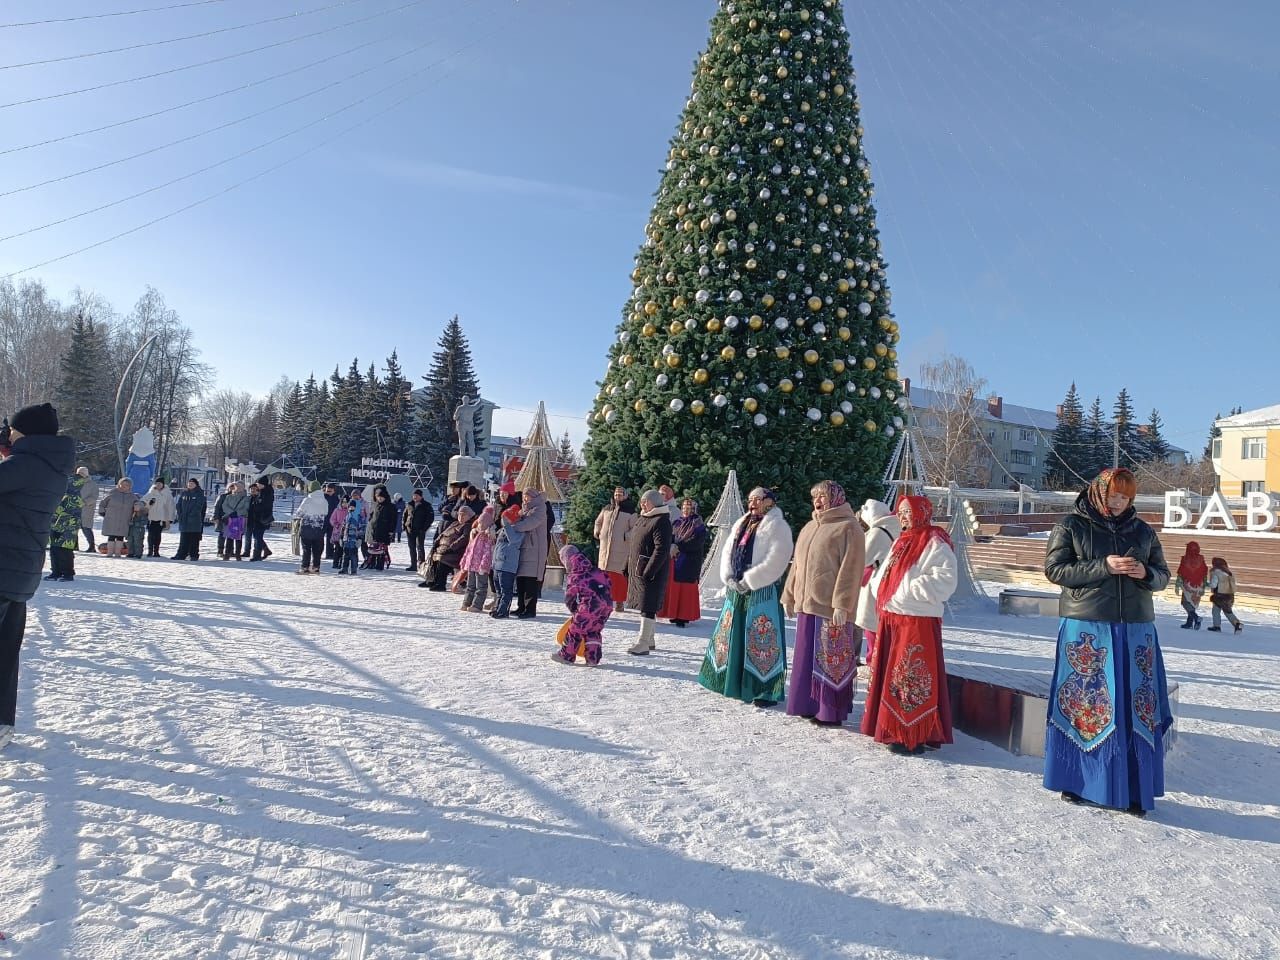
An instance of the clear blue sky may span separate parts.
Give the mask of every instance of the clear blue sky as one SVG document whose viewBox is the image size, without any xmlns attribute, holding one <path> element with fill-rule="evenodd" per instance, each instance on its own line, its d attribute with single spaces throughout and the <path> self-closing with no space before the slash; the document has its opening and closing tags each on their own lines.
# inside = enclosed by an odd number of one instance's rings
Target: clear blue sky
<svg viewBox="0 0 1280 960">
<path fill-rule="evenodd" d="M 101 91 L 0 109 L 0 151 L 126 119 L 338 55 L 328 62 L 208 102 L 100 133 L 0 156 L 0 193 L 120 158 L 342 82 L 289 105 L 131 162 L 0 199 L 0 237 L 72 215 L 227 159 L 370 95 L 369 101 L 236 160 L 119 206 L 0 245 L 0 275 L 59 256 L 170 212 L 284 160 L 419 89 L 414 98 L 283 169 L 152 227 L 34 272 L 64 299 L 78 285 L 98 291 L 126 310 L 150 282 L 191 325 L 222 386 L 263 392 L 277 379 L 399 353 L 410 375 L 425 373 L 439 328 L 454 312 L 463 318 L 485 395 L 508 407 L 532 409 L 540 398 L 577 439 L 629 286 L 631 263 L 715 2 L 704 0 L 422 0 L 393 13 L 410 0 L 219 0 L 168 12 L 0 30 L 0 66 L 143 43 L 331 6 L 308 16 L 105 56 L 0 71 L 0 104 L 172 68 L 374 16 L 370 20 L 249 56 Z M 1074 378 L 1087 400 L 1127 384 L 1142 416 L 1158 406 L 1172 441 L 1198 452 L 1214 412 L 1275 404 L 1280 146 L 1280 5 L 1267 0 L 1120 6 L 1103 0 L 865 0 L 846 4 L 905 370 L 945 350 L 964 355 L 1008 401 L 1053 408 Z M 10 0 L 0 5 L 1 23 L 168 5 L 176 0 Z M 498 431 L 522 432 L 527 414 L 499 420 Z"/>
</svg>

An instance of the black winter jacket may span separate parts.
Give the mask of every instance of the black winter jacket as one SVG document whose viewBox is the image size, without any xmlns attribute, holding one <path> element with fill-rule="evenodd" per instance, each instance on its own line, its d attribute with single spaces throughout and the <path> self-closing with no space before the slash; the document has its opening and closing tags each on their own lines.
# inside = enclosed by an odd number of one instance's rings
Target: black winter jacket
<svg viewBox="0 0 1280 960">
<path fill-rule="evenodd" d="M 366 536 L 366 542 L 387 544 L 394 538 L 396 511 L 393 505 L 384 501 L 375 501 L 370 512 Z"/>
<path fill-rule="evenodd" d="M 196 490 L 184 489 L 176 499 L 175 508 L 176 521 L 181 534 L 203 533 L 205 515 L 207 507 L 207 499 L 202 489 L 197 486 Z"/>
<path fill-rule="evenodd" d="M 67 479 L 75 468 L 76 442 L 69 436 L 32 435 L 18 440 L 13 446 L 11 457 L 0 462 L 0 599 L 25 602 L 34 595 L 39 585 L 54 511 L 67 489 Z"/>
<path fill-rule="evenodd" d="M 1150 526 L 1139 518 L 1132 507 L 1116 519 L 1103 517 L 1088 502 L 1085 492 L 1077 500 L 1074 512 L 1058 523 L 1050 534 L 1045 559 L 1045 576 L 1062 589 L 1059 605 L 1060 617 L 1114 623 L 1148 623 L 1154 621 L 1153 593 L 1163 590 L 1169 582 L 1170 575 L 1158 537 Z M 1144 564 L 1148 573 L 1143 581 L 1110 573 L 1106 565 L 1107 555 L 1129 556 Z"/>
<path fill-rule="evenodd" d="M 417 503 L 409 501 L 406 506 L 404 520 L 404 528 L 407 533 L 418 534 L 425 534 L 434 522 L 435 518 L 433 506 L 424 499 Z"/>
<path fill-rule="evenodd" d="M 664 509 L 650 515 L 638 514 L 627 537 L 630 545 L 628 564 L 629 577 L 627 605 L 640 611 L 645 617 L 655 617 L 663 605 L 667 587 L 672 539 L 672 526 L 669 512 Z"/>
</svg>

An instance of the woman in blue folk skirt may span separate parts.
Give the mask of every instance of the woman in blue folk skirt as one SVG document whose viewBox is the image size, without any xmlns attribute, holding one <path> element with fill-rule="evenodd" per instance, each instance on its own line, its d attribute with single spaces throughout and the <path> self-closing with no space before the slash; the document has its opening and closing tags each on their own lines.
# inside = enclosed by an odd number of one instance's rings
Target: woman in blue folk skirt
<svg viewBox="0 0 1280 960">
<path fill-rule="evenodd" d="M 1164 736 L 1172 722 L 1164 667 L 1154 621 L 1153 594 L 1165 588 L 1171 578 L 1155 531 L 1138 517 L 1132 503 L 1137 483 L 1130 470 L 1106 469 L 1079 495 L 1073 512 L 1056 525 L 1047 544 L 1045 577 L 1062 588 L 1059 607 L 1061 619 L 1047 725 L 1044 785 L 1070 803 L 1087 803 L 1145 815 L 1164 792 Z"/>
</svg>

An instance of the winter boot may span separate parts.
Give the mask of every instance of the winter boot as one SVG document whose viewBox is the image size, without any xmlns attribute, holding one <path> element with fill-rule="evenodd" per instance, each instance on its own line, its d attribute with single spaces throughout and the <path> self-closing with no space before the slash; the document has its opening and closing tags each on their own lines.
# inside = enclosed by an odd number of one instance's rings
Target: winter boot
<svg viewBox="0 0 1280 960">
<path fill-rule="evenodd" d="M 635 643 L 626 650 L 629 655 L 647 655 L 652 650 L 656 649 L 653 637 L 655 628 L 655 620 L 648 618 L 641 618 L 640 633 Z"/>
</svg>

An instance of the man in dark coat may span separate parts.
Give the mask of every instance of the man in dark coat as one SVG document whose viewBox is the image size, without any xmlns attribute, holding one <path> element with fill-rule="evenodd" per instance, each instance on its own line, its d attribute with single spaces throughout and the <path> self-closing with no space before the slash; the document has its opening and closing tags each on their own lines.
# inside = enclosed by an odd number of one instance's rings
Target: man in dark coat
<svg viewBox="0 0 1280 960">
<path fill-rule="evenodd" d="M 75 467 L 75 443 L 72 438 L 56 436 L 59 428 L 56 411 L 48 403 L 22 408 L 11 419 L 9 436 L 0 438 L 0 445 L 9 447 L 8 456 L 0 462 L 0 750 L 12 739 L 15 727 L 19 656 L 26 625 L 26 605 L 39 586 L 54 510 L 67 489 L 67 479 Z"/>
<path fill-rule="evenodd" d="M 417 571 L 419 563 L 427 558 L 425 547 L 425 536 L 435 519 L 433 506 L 426 500 L 422 489 L 415 489 L 405 509 L 404 525 L 408 540 L 410 559 L 408 570 Z"/>
<path fill-rule="evenodd" d="M 180 534 L 180 543 L 178 552 L 173 559 L 195 561 L 199 559 L 199 545 L 202 538 L 207 502 L 207 498 L 195 477 L 187 480 L 186 488 L 178 497 L 175 505 L 177 522 Z"/>
<path fill-rule="evenodd" d="M 263 476 L 256 483 L 257 491 L 252 495 L 248 525 L 253 545 L 251 561 L 260 561 L 268 558 L 274 554 L 265 543 L 264 535 L 274 522 L 274 490 L 267 476 Z"/>
<path fill-rule="evenodd" d="M 636 642 L 627 652 L 633 655 L 646 655 L 657 647 L 654 638 L 657 615 L 663 604 L 667 587 L 672 539 L 671 515 L 662 494 L 655 490 L 649 490 L 641 498 L 639 515 L 632 524 L 629 540 L 629 555 L 628 560 L 629 582 L 627 604 L 641 613 L 640 633 Z"/>
<path fill-rule="evenodd" d="M 323 492 L 328 508 L 328 510 L 324 524 L 325 559 L 334 560 L 336 545 L 332 535 L 333 531 L 331 519 L 333 512 L 337 507 L 341 499 L 339 495 L 336 483 L 330 481 L 324 485 Z"/>
</svg>

